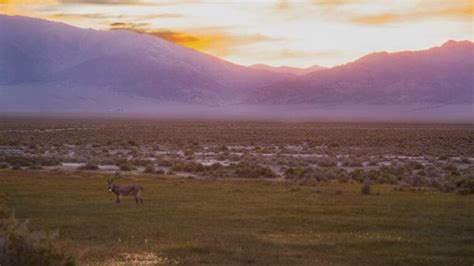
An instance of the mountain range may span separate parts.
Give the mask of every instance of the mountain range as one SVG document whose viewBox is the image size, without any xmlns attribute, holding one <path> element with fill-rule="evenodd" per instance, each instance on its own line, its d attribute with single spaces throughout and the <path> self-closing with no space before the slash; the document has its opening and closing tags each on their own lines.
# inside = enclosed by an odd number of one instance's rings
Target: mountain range
<svg viewBox="0 0 474 266">
<path fill-rule="evenodd" d="M 413 52 L 409 51 L 393 53 L 382 52 L 370 54 L 350 63 L 343 65 L 274 83 L 259 89 L 251 101 L 261 103 L 281 104 L 322 103 L 358 103 L 381 104 L 406 104 L 419 103 L 442 104 L 472 104 L 474 100 L 474 43 L 467 41 L 448 41 L 444 45 L 426 50 Z"/>
<path fill-rule="evenodd" d="M 264 64 L 255 64 L 248 67 L 250 68 L 260 70 L 264 70 L 273 72 L 290 74 L 297 75 L 303 75 L 322 70 L 327 68 L 316 65 L 306 68 L 299 68 L 295 67 L 283 66 L 276 67 Z"/>
<path fill-rule="evenodd" d="M 201 106 L 248 110 L 245 106 L 261 109 L 265 106 L 305 106 L 318 108 L 329 105 L 335 106 L 370 105 L 384 106 L 403 105 L 413 105 L 427 107 L 453 105 L 464 105 L 470 112 L 474 103 L 474 44 L 469 41 L 449 41 L 441 46 L 421 51 L 409 51 L 393 53 L 382 52 L 370 54 L 350 63 L 330 68 L 316 66 L 305 69 L 286 67 L 273 67 L 261 64 L 248 67 L 235 64 L 207 54 L 175 44 L 157 37 L 123 30 L 100 31 L 74 27 L 66 24 L 28 17 L 0 15 L 0 112 L 50 112 L 54 113 L 75 112 L 133 112 L 152 113 L 170 109 L 184 110 L 180 107 Z"/>
</svg>

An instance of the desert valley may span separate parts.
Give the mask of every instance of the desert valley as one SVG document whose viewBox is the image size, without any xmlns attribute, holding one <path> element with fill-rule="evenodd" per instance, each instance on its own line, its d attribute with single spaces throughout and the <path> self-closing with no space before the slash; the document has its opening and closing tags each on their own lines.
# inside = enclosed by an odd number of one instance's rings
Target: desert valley
<svg viewBox="0 0 474 266">
<path fill-rule="evenodd" d="M 338 265 L 472 265 L 474 257 L 474 43 L 470 40 L 446 40 L 429 48 L 394 52 L 376 51 L 342 64 L 325 67 L 316 62 L 309 67 L 275 66 L 262 63 L 242 65 L 133 27 L 104 30 L 84 28 L 42 18 L 0 14 L 0 265 Z M 120 1 L 85 1 L 87 7 L 106 6 L 114 10 L 124 4 Z M 135 7 L 155 7 L 153 2 L 133 1 Z M 345 1 L 314 1 L 325 8 Z M 82 2 L 59 3 L 67 10 Z M 87 16 L 88 21 L 106 18 L 95 14 Z M 160 2 L 160 8 L 173 4 Z"/>
</svg>

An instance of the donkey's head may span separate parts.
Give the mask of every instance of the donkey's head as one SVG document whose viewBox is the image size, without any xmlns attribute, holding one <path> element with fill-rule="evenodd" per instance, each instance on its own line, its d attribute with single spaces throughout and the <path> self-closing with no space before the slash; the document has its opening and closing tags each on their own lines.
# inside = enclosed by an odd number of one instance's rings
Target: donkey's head
<svg viewBox="0 0 474 266">
<path fill-rule="evenodd" d="M 111 192 L 112 192 L 113 184 L 113 179 L 109 178 L 107 181 L 108 185 L 108 191 Z"/>
</svg>

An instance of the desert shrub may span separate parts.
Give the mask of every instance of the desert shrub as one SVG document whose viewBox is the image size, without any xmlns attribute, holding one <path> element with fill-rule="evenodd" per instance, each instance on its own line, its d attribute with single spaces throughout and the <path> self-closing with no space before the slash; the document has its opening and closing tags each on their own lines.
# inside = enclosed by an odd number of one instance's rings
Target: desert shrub
<svg viewBox="0 0 474 266">
<path fill-rule="evenodd" d="M 370 184 L 369 182 L 364 182 L 364 184 L 362 186 L 361 190 L 361 194 L 365 195 L 369 195 L 371 193 L 371 189 Z"/>
<path fill-rule="evenodd" d="M 184 151 L 184 155 L 188 158 L 191 158 L 194 154 L 195 153 L 194 149 L 188 149 Z"/>
<path fill-rule="evenodd" d="M 156 171 L 156 170 L 154 166 L 155 165 L 149 164 L 145 167 L 144 172 L 147 173 L 155 173 Z"/>
<path fill-rule="evenodd" d="M 424 166 L 420 163 L 415 161 L 411 161 L 406 164 L 412 169 L 417 170 L 425 169 L 424 168 Z"/>
<path fill-rule="evenodd" d="M 318 165 L 321 167 L 335 167 L 337 166 L 337 162 L 336 160 L 328 159 L 322 159 L 318 161 Z"/>
<path fill-rule="evenodd" d="M 41 165 L 35 164 L 30 166 L 29 165 L 28 169 L 35 170 L 39 170 L 43 169 Z"/>
<path fill-rule="evenodd" d="M 398 191 L 404 191 L 410 188 L 410 185 L 409 185 L 405 182 L 402 181 L 398 183 L 393 189 L 393 190 Z"/>
<path fill-rule="evenodd" d="M 202 172 L 206 169 L 205 168 L 202 164 L 196 162 L 190 161 L 186 161 L 184 162 L 178 162 L 174 164 L 171 168 L 171 170 L 175 171 L 190 172 Z"/>
<path fill-rule="evenodd" d="M 218 160 L 222 160 L 220 161 L 226 160 L 230 157 L 230 153 L 228 152 L 224 152 L 220 154 L 215 158 Z"/>
<path fill-rule="evenodd" d="M 48 233 L 41 231 L 30 230 L 28 221 L 22 221 L 8 214 L 8 209 L 0 205 L 0 265 L 8 266 L 21 265 L 75 265 L 75 259 L 60 248 L 56 241 L 57 234 Z"/>
<path fill-rule="evenodd" d="M 35 158 L 36 163 L 42 166 L 56 166 L 61 164 L 61 160 L 57 159 L 59 158 L 49 157 L 37 157 L 39 158 Z"/>
<path fill-rule="evenodd" d="M 456 186 L 454 184 L 447 182 L 443 183 L 441 183 L 438 188 L 442 192 L 448 193 L 450 192 L 454 192 L 456 190 Z"/>
<path fill-rule="evenodd" d="M 372 169 L 367 172 L 367 178 L 371 181 L 375 182 L 379 182 L 380 180 L 380 178 L 381 174 L 379 170 L 376 170 Z"/>
<path fill-rule="evenodd" d="M 6 162 L 0 162 L 0 169 L 6 169 L 10 167 L 10 164 Z"/>
<path fill-rule="evenodd" d="M 390 166 L 384 166 L 380 167 L 379 171 L 380 177 L 379 175 L 378 181 L 379 183 L 390 184 L 396 184 L 399 180 L 399 179 L 395 174 L 394 167 Z"/>
<path fill-rule="evenodd" d="M 225 167 L 221 164 L 219 163 L 214 163 L 210 166 L 206 168 L 210 171 L 216 171 Z"/>
<path fill-rule="evenodd" d="M 116 163 L 111 159 L 101 159 L 100 162 L 101 165 L 113 165 Z"/>
<path fill-rule="evenodd" d="M 276 175 L 270 168 L 256 164 L 246 163 L 247 162 L 242 162 L 234 166 L 234 172 L 235 176 L 243 178 L 251 178 L 270 177 L 275 177 Z"/>
<path fill-rule="evenodd" d="M 431 178 L 429 178 L 425 175 L 423 175 L 419 173 L 415 174 L 413 174 L 406 178 L 405 179 L 410 185 L 415 186 L 423 186 L 430 185 L 431 183 Z"/>
<path fill-rule="evenodd" d="M 348 167 L 363 167 L 362 162 L 361 162 L 357 160 L 355 160 L 347 159 L 342 162 L 342 164 L 343 166 Z"/>
<path fill-rule="evenodd" d="M 378 166 L 378 162 L 374 160 L 370 160 L 368 163 L 369 166 Z"/>
<path fill-rule="evenodd" d="M 471 162 L 469 158 L 465 157 L 461 157 L 460 162 L 461 163 L 466 164 L 470 164 Z"/>
<path fill-rule="evenodd" d="M 174 163 L 170 160 L 159 160 L 158 163 L 159 166 L 167 167 L 171 167 L 173 164 Z"/>
<path fill-rule="evenodd" d="M 137 169 L 134 166 L 129 163 L 123 163 L 118 166 L 121 171 L 131 171 Z"/>
<path fill-rule="evenodd" d="M 350 178 L 359 182 L 362 182 L 365 178 L 367 174 L 366 173 L 363 169 L 356 169 L 349 174 Z"/>
<path fill-rule="evenodd" d="M 450 163 L 448 164 L 447 164 L 442 168 L 450 175 L 459 176 L 460 174 L 457 168 L 454 164 Z"/>
<path fill-rule="evenodd" d="M 329 146 L 329 148 L 339 148 L 340 146 L 340 144 L 336 143 L 331 143 L 327 146 Z"/>
<path fill-rule="evenodd" d="M 294 168 L 288 168 L 284 173 L 285 178 L 287 179 L 304 178 L 307 174 L 309 171 L 306 169 L 301 167 L 298 167 Z"/>
<path fill-rule="evenodd" d="M 331 180 L 348 179 L 348 176 L 347 171 L 346 171 L 343 169 L 339 169 L 335 167 L 330 167 L 326 168 L 317 168 L 314 170 L 319 170 L 326 178 L 327 179 Z"/>
<path fill-rule="evenodd" d="M 29 166 L 36 164 L 36 163 L 37 162 L 30 158 L 19 156 L 14 156 L 10 157 L 6 157 L 5 160 L 5 161 L 12 165 L 16 165 L 28 167 Z"/>
<path fill-rule="evenodd" d="M 154 172 L 157 174 L 165 174 L 165 171 L 162 169 L 158 169 Z"/>
<path fill-rule="evenodd" d="M 467 178 L 474 179 L 474 166 L 470 166 L 467 168 L 463 169 L 461 173 L 462 175 L 463 176 Z"/>
<path fill-rule="evenodd" d="M 146 166 L 152 163 L 152 161 L 150 160 L 138 159 L 134 159 L 132 162 L 133 165 L 138 166 Z"/>
<path fill-rule="evenodd" d="M 140 152 L 136 149 L 134 148 L 130 149 L 127 153 L 126 151 L 126 155 L 136 157 L 138 156 Z"/>
<path fill-rule="evenodd" d="M 81 170 L 99 170 L 99 166 L 96 164 L 92 162 L 89 162 L 84 165 L 79 167 L 78 169 Z"/>
<path fill-rule="evenodd" d="M 455 185 L 456 186 L 455 191 L 459 193 L 460 194 L 474 194 L 474 179 L 466 177 L 461 177 L 455 176 L 450 178 L 453 179 L 453 182 Z"/>
<path fill-rule="evenodd" d="M 12 166 L 12 169 L 15 170 L 21 170 L 22 168 L 22 166 L 20 164 L 16 163 L 15 162 Z"/>
<path fill-rule="evenodd" d="M 27 144 L 28 149 L 34 149 L 32 150 L 37 149 L 39 148 L 37 145 L 33 144 L 29 144 L 28 146 Z"/>
<path fill-rule="evenodd" d="M 133 146 L 138 146 L 138 143 L 137 142 L 133 140 L 129 140 L 127 143 L 128 145 Z"/>
<path fill-rule="evenodd" d="M 316 169 L 314 169 L 309 175 L 311 179 L 312 180 L 320 182 L 321 181 L 326 181 L 328 180 L 328 176 L 327 176 L 325 171 L 321 171 L 323 170 L 320 168 Z"/>
<path fill-rule="evenodd" d="M 342 183 L 349 182 L 351 179 L 348 173 L 345 169 L 331 168 L 328 169 L 328 170 L 333 173 L 334 178 L 338 180 Z"/>
<path fill-rule="evenodd" d="M 235 162 L 240 160 L 240 156 L 239 156 L 236 154 L 231 154 L 228 159 L 231 161 Z"/>
<path fill-rule="evenodd" d="M 122 158 L 119 157 L 115 158 L 114 159 L 114 163 L 115 165 L 119 165 L 123 164 L 128 163 L 128 160 L 126 158 Z"/>
</svg>

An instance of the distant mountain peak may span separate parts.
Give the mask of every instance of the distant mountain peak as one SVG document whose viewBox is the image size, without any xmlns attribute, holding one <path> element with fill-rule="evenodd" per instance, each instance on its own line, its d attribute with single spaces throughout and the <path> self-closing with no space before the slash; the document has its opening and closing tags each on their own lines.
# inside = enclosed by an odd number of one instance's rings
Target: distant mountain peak
<svg viewBox="0 0 474 266">
<path fill-rule="evenodd" d="M 446 42 L 439 48 L 446 49 L 457 49 L 455 48 L 464 49 L 468 49 L 474 47 L 474 43 L 470 41 L 466 40 L 460 41 L 450 40 Z"/>
</svg>

